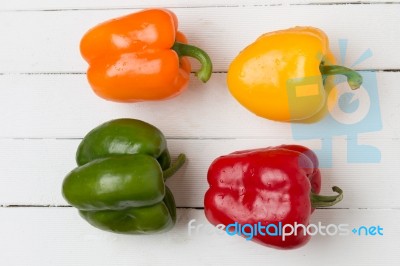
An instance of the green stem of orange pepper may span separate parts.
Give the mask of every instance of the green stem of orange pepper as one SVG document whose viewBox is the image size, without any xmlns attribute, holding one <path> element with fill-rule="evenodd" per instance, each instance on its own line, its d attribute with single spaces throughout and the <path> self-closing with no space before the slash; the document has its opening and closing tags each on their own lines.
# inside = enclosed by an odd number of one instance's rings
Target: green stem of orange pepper
<svg viewBox="0 0 400 266">
<path fill-rule="evenodd" d="M 187 56 L 192 57 L 196 59 L 201 63 L 201 67 L 199 71 L 197 71 L 195 75 L 203 82 L 207 82 L 211 76 L 212 72 L 212 63 L 210 58 L 207 54 L 206 52 L 199 48 L 191 45 L 178 42 L 175 42 L 172 48 L 178 55 L 179 57 L 183 56 Z"/>
<path fill-rule="evenodd" d="M 361 85 L 363 81 L 363 79 L 361 75 L 357 72 L 353 70 L 346 67 L 335 65 L 321 65 L 320 67 L 320 71 L 323 76 L 336 75 L 343 75 L 347 77 L 347 81 L 352 90 L 358 89 Z"/>
</svg>

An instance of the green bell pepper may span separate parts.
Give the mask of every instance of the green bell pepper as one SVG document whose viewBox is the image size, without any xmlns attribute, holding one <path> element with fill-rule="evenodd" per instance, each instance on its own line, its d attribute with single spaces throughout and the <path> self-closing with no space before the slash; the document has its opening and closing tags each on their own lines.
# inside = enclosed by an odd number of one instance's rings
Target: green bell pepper
<svg viewBox="0 0 400 266">
<path fill-rule="evenodd" d="M 140 153 L 149 155 L 157 159 L 164 170 L 170 166 L 171 160 L 164 135 L 160 130 L 152 125 L 140 120 L 132 119 L 116 119 L 105 123 L 97 127 L 88 133 L 79 145 L 76 157 L 77 164 L 80 166 L 85 164 L 95 159 L 118 154 L 133 154 Z"/>
<path fill-rule="evenodd" d="M 81 216 L 92 225 L 98 228 L 116 233 L 135 234 L 148 234 L 166 231 L 172 228 L 176 221 L 176 210 L 174 198 L 169 188 L 165 186 L 165 180 L 172 175 L 184 164 L 185 154 L 179 154 L 177 161 L 172 165 L 164 136 L 156 127 L 139 120 L 129 119 L 119 119 L 102 124 L 88 133 L 78 147 L 76 158 L 78 166 L 65 177 L 62 188 L 62 193 L 67 202 L 78 209 Z"/>
</svg>

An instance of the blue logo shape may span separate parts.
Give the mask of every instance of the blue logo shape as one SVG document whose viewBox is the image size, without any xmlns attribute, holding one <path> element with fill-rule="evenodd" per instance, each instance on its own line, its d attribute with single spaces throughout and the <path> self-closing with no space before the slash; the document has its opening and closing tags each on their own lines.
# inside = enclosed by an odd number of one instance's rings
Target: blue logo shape
<svg viewBox="0 0 400 266">
<path fill-rule="evenodd" d="M 332 167 L 332 138 L 338 136 L 346 136 L 347 142 L 347 163 L 378 163 L 382 160 L 380 150 L 373 146 L 358 143 L 358 134 L 363 133 L 380 131 L 382 128 L 382 123 L 379 102 L 376 73 L 369 71 L 361 71 L 363 82 L 362 86 L 356 90 L 351 90 L 344 76 L 335 76 L 331 85 L 324 84 L 324 88 L 320 89 L 322 85 L 319 77 L 308 77 L 304 79 L 293 79 L 288 81 L 287 86 L 289 101 L 289 107 L 293 102 L 293 106 L 297 106 L 306 104 L 310 102 L 317 102 L 321 95 L 302 95 L 301 99 L 295 95 L 296 86 L 312 85 L 319 86 L 321 94 L 325 91 L 328 99 L 324 117 L 317 122 L 309 123 L 291 123 L 292 136 L 296 140 L 302 140 L 321 139 L 321 149 L 315 151 L 320 160 L 320 166 L 325 168 Z M 343 65 L 346 58 L 347 44 L 347 40 L 339 40 L 341 65 Z M 352 66 L 359 64 L 372 56 L 372 51 L 368 48 L 356 61 Z M 293 109 L 293 113 L 297 111 Z"/>
<path fill-rule="evenodd" d="M 349 92 L 348 93 L 344 93 L 339 97 L 338 102 L 339 107 L 343 112 L 348 113 L 354 113 L 358 108 L 360 103 L 358 99 L 353 100 L 354 96 L 355 96 L 353 93 Z"/>
</svg>

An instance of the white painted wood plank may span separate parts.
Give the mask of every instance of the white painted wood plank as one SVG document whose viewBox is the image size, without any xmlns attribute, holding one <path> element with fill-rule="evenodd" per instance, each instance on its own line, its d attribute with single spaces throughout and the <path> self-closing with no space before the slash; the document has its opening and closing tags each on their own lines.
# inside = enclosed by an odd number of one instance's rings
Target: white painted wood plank
<svg viewBox="0 0 400 266">
<path fill-rule="evenodd" d="M 400 69 L 399 57 L 400 52 L 397 48 L 400 41 L 400 36 L 398 26 L 400 22 L 400 5 L 389 5 L 385 4 L 375 5 L 361 4 L 363 5 L 306 5 L 292 6 L 288 5 L 268 6 L 204 7 L 194 8 L 173 8 L 180 20 L 180 29 L 186 33 L 191 43 L 200 47 L 207 51 L 213 60 L 215 71 L 226 71 L 232 59 L 246 46 L 252 42 L 261 34 L 270 31 L 292 27 L 298 25 L 309 25 L 321 28 L 329 35 L 334 54 L 339 55 L 338 39 L 347 39 L 349 43 L 347 50 L 346 65 L 352 65 L 369 48 L 374 56 L 355 66 L 359 69 Z M 0 31 L 2 35 L 0 54 L 0 73 L 19 72 L 82 72 L 86 71 L 86 65 L 79 53 L 79 43 L 82 36 L 89 28 L 105 20 L 132 12 L 137 10 L 118 9 L 120 10 L 80 10 L 41 12 L 2 12 L 0 18 Z"/>
<path fill-rule="evenodd" d="M 267 2 L 264 0 L 191 0 L 189 5 L 187 0 L 170 0 L 166 1 L 154 0 L 139 1 L 125 0 L 116 0 L 112 1 L 104 0 L 88 0 L 84 1 L 74 0 L 12 0 L 0 6 L 0 11 L 8 10 L 12 11 L 17 10 L 38 10 L 81 9 L 101 9 L 124 8 L 143 7 L 141 8 L 154 7 L 185 7 L 220 6 L 230 6 L 269 5 L 292 5 L 315 4 L 323 4 L 327 3 L 331 4 L 350 3 L 359 3 L 359 0 L 277 0 L 270 0 Z M 373 3 L 383 3 L 388 2 L 387 0 L 374 0 Z M 392 2 L 399 2 L 399 0 L 389 1 Z"/>
<path fill-rule="evenodd" d="M 0 148 L 2 152 L 0 156 L 0 168 L 3 172 L 0 176 L 0 205 L 67 205 L 61 194 L 61 186 L 64 176 L 75 167 L 75 153 L 80 140 L 19 140 L 1 139 Z M 400 165 L 397 160 L 400 156 L 400 141 L 387 139 L 381 140 L 362 140 L 363 144 L 372 145 L 380 149 L 382 158 L 380 163 L 371 164 L 365 163 L 352 164 L 347 162 L 346 153 L 347 145 L 345 140 L 335 139 L 333 143 L 333 163 L 331 168 L 322 168 L 323 181 L 322 186 L 322 194 L 332 195 L 331 186 L 336 185 L 342 188 L 345 192 L 344 200 L 335 207 L 340 208 L 400 208 L 400 195 L 398 191 L 400 180 L 397 175 L 400 171 Z M 208 168 L 212 161 L 219 156 L 238 150 L 271 146 L 294 143 L 302 144 L 314 149 L 320 149 L 320 141 L 308 141 L 296 142 L 285 139 L 227 139 L 223 140 L 211 139 L 202 140 L 196 139 L 169 139 L 168 144 L 174 158 L 180 153 L 185 153 L 188 158 L 186 165 L 173 177 L 166 182 L 172 188 L 178 207 L 203 207 L 203 196 L 208 187 L 206 177 Z"/>
<path fill-rule="evenodd" d="M 90 130 L 101 123 L 111 119 L 123 117 L 130 117 L 144 120 L 158 127 L 169 137 L 192 138 L 287 138 L 292 139 L 292 124 L 275 122 L 255 116 L 233 99 L 226 87 L 226 74 L 216 73 L 207 84 L 202 84 L 193 77 L 188 89 L 176 98 L 167 101 L 126 104 L 108 102 L 96 96 L 92 91 L 87 83 L 85 75 L 0 75 L 0 91 L 2 95 L 0 99 L 0 138 L 77 138 L 82 137 Z M 392 72 L 377 72 L 378 91 L 383 128 L 379 131 L 360 134 L 361 138 L 398 138 L 400 134 L 400 92 L 397 87 L 400 73 Z"/>
<path fill-rule="evenodd" d="M 203 207 L 203 195 L 207 188 L 206 177 L 207 168 L 215 157 L 236 150 L 288 143 L 298 143 L 314 148 L 320 148 L 320 140 L 292 141 L 291 125 L 257 118 L 238 104 L 227 92 L 224 74 L 215 74 L 211 81 L 205 86 L 193 80 L 190 87 L 183 95 L 165 102 L 133 104 L 120 104 L 103 101 L 92 94 L 83 75 L 87 66 L 79 55 L 78 46 L 82 34 L 90 27 L 104 20 L 150 6 L 172 7 L 179 17 L 181 30 L 187 34 L 192 43 L 205 49 L 213 58 L 216 71 L 226 71 L 231 60 L 243 47 L 265 32 L 297 25 L 315 25 L 326 31 L 331 40 L 334 53 L 339 56 L 338 39 L 349 39 L 345 65 L 351 66 L 364 51 L 371 49 L 373 56 L 355 67 L 359 69 L 400 69 L 399 34 L 400 4 L 375 4 L 383 0 L 376 0 L 373 5 L 333 5 L 337 2 L 355 3 L 360 1 L 331 0 L 327 6 L 323 0 L 247 0 L 202 0 L 140 1 L 15 0 L 2 2 L 0 6 L 0 93 L 0 170 L 0 265 L 185 265 L 189 263 L 195 265 L 399 265 L 400 209 L 399 180 L 400 134 L 400 93 L 396 85 L 400 77 L 399 73 L 377 73 L 383 130 L 359 135 L 359 142 L 377 147 L 381 151 L 382 159 L 379 164 L 351 164 L 346 161 L 347 143 L 343 136 L 333 138 L 333 168 L 323 168 L 323 193 L 328 194 L 331 185 L 339 185 L 345 192 L 345 199 L 333 209 L 319 209 L 313 214 L 312 223 L 347 223 L 354 227 L 364 225 L 379 225 L 384 228 L 384 237 L 330 237 L 316 236 L 303 248 L 288 252 L 266 248 L 246 241 L 241 238 L 224 235 L 188 234 L 188 222 L 196 218 L 196 224 L 207 224 L 202 210 L 178 209 L 178 225 L 167 234 L 144 237 L 115 235 L 95 229 L 82 220 L 74 208 L 4 208 L 9 205 L 66 205 L 61 193 L 61 182 L 66 173 L 75 166 L 74 157 L 79 138 L 96 125 L 112 118 L 133 117 L 145 120 L 159 127 L 168 137 L 169 146 L 174 156 L 184 151 L 190 159 L 183 169 L 168 182 L 175 196 L 178 206 Z M 65 73 L 60 75 L 21 75 L 17 73 Z"/>
<path fill-rule="evenodd" d="M 194 225 L 202 224 L 208 225 L 202 210 L 178 209 L 178 222 L 172 231 L 160 235 L 140 236 L 116 235 L 93 228 L 80 218 L 74 208 L 0 208 L 0 245 L 1 249 L 0 264 L 6 265 L 114 265 L 188 265 L 227 265 L 307 265 L 311 266 L 328 265 L 399 265 L 400 259 L 399 247 L 400 228 L 398 224 L 400 217 L 400 210 L 317 210 L 312 217 L 312 223 L 325 225 L 345 223 L 352 227 L 381 225 L 384 236 L 314 236 L 306 246 L 292 251 L 285 251 L 267 248 L 245 240 L 239 236 L 231 237 L 224 233 L 220 235 L 204 232 L 188 234 L 188 224 L 190 220 L 195 219 Z"/>
</svg>

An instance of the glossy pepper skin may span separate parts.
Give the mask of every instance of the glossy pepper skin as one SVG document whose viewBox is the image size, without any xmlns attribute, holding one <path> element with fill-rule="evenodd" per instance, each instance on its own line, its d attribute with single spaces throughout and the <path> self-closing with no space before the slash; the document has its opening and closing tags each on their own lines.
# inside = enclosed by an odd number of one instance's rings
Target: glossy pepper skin
<svg viewBox="0 0 400 266">
<path fill-rule="evenodd" d="M 334 65 L 336 61 L 329 47 L 328 39 L 325 33 L 317 28 L 309 27 L 296 27 L 288 29 L 267 33 L 261 36 L 253 43 L 240 52 L 230 65 L 227 76 L 227 82 L 230 93 L 246 108 L 257 115 L 269 119 L 279 121 L 303 121 L 319 115 L 324 109 L 328 97 L 330 94 L 330 101 L 336 102 L 336 91 L 333 87 L 333 79 L 326 78 L 331 75 L 341 74 L 347 76 L 348 82 L 352 90 L 361 86 L 362 78 L 358 73 L 344 67 Z"/>
<path fill-rule="evenodd" d="M 196 74 L 204 83 L 210 78 L 212 71 L 212 64 L 210 58 L 203 50 L 187 44 L 187 38 L 178 30 L 178 20 L 174 13 L 165 9 L 147 9 L 142 11 L 117 18 L 101 23 L 88 31 L 83 37 L 80 44 L 81 55 L 89 64 L 87 75 L 88 81 L 96 94 L 108 100 L 120 102 L 131 102 L 161 100 L 173 97 L 180 93 L 187 87 L 191 70 L 191 66 L 187 56 L 195 57 L 201 64 L 201 68 Z"/>
<path fill-rule="evenodd" d="M 160 130 L 152 125 L 140 120 L 123 118 L 109 121 L 100 125 L 88 133 L 79 145 L 76 155 L 76 161 L 79 166 L 83 165 L 95 159 L 121 154 L 135 154 L 137 153 L 146 154 L 157 159 L 164 170 L 170 166 L 171 160 L 167 147 L 167 143 L 163 134 Z"/>
<path fill-rule="evenodd" d="M 254 225 L 260 222 L 264 227 L 268 224 L 299 224 L 308 225 L 311 213 L 315 207 L 325 207 L 334 205 L 342 199 L 343 195 L 339 187 L 332 187 L 339 194 L 335 196 L 324 196 L 318 195 L 321 187 L 321 178 L 316 155 L 306 147 L 295 145 L 281 145 L 281 146 L 235 152 L 215 159 L 208 170 L 208 182 L 210 186 L 205 195 L 204 204 L 206 217 L 214 225 L 222 224 L 226 226 L 236 222 L 241 225 L 248 224 Z M 299 230 L 297 235 L 290 235 L 283 241 L 280 236 L 260 235 L 255 235 L 252 240 L 260 244 L 281 249 L 289 249 L 299 247 L 307 243 L 310 237 Z"/>
<path fill-rule="evenodd" d="M 62 187 L 62 193 L 67 202 L 78 209 L 81 216 L 95 227 L 111 232 L 129 234 L 148 234 L 167 231 L 174 226 L 176 219 L 176 210 L 174 198 L 169 188 L 165 186 L 165 179 L 173 175 L 183 164 L 186 158 L 182 153 L 175 163 L 171 164 L 164 136 L 158 129 L 151 125 L 142 121 L 133 119 L 116 119 L 100 125 L 87 134 L 78 147 L 76 158 L 78 166 L 65 177 Z"/>
</svg>

